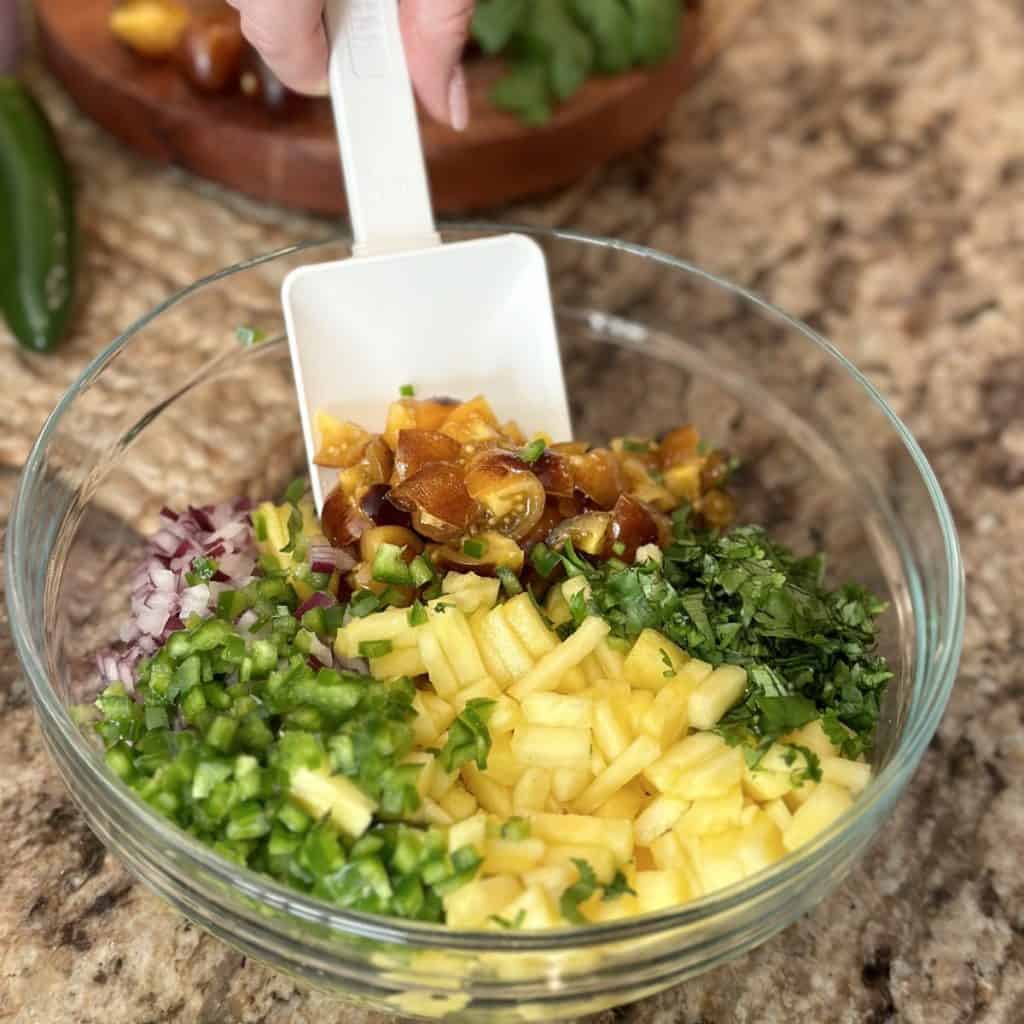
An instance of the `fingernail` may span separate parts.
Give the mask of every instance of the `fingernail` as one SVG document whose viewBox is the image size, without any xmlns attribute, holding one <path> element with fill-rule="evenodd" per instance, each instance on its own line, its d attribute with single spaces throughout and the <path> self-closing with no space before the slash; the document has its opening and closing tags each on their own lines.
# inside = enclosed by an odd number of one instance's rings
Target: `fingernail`
<svg viewBox="0 0 1024 1024">
<path fill-rule="evenodd" d="M 325 76 L 313 85 L 310 91 L 310 95 L 320 97 L 326 97 L 329 93 L 328 78 Z"/>
<path fill-rule="evenodd" d="M 469 124 L 469 101 L 465 73 L 463 68 L 460 64 L 452 74 L 448 94 L 449 117 L 452 128 L 458 132 L 464 131 Z"/>
</svg>

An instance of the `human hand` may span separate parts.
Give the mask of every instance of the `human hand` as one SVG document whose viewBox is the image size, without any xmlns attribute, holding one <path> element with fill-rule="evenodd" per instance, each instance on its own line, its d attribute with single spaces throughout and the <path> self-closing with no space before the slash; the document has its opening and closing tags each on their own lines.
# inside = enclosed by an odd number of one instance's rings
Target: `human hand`
<svg viewBox="0 0 1024 1024">
<path fill-rule="evenodd" d="M 400 0 L 400 16 L 407 61 L 413 85 L 425 109 L 432 117 L 460 131 L 468 124 L 469 106 L 461 55 L 469 31 L 475 0 Z M 326 95 L 327 47 L 322 21 L 323 0 L 228 0 L 240 13 L 243 34 L 285 85 L 298 93 Z"/>
</svg>

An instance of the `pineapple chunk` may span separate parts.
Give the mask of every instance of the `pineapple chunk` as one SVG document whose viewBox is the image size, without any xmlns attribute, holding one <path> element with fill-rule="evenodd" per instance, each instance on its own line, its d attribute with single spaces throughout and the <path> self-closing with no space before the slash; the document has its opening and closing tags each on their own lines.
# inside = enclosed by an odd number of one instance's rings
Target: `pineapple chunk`
<svg viewBox="0 0 1024 1024">
<path fill-rule="evenodd" d="M 771 865 L 783 857 L 786 852 L 780 829 L 768 814 L 763 811 L 756 811 L 752 821 L 741 832 L 737 847 L 737 854 L 747 875 L 753 874 Z"/>
<path fill-rule="evenodd" d="M 686 653 L 654 629 L 646 629 L 641 632 L 624 661 L 622 675 L 635 688 L 658 691 L 671 679 L 675 678 L 689 659 Z"/>
<path fill-rule="evenodd" d="M 454 822 L 459 822 L 473 815 L 477 810 L 479 805 L 475 797 L 460 785 L 454 785 L 442 796 L 434 798 L 437 802 L 451 817 Z"/>
<path fill-rule="evenodd" d="M 666 749 L 686 733 L 688 725 L 688 705 L 690 690 L 685 684 L 672 680 L 657 693 L 641 719 L 639 725 L 640 730 L 650 735 Z"/>
<path fill-rule="evenodd" d="M 458 680 L 434 632 L 430 629 L 418 629 L 419 652 L 424 663 L 431 683 L 439 696 L 450 702 L 454 699 L 459 689 Z"/>
<path fill-rule="evenodd" d="M 480 576 L 474 572 L 466 573 L 448 572 L 442 582 L 442 594 L 465 593 L 474 606 L 470 607 L 466 604 L 459 605 L 467 615 L 482 609 L 491 609 L 497 604 L 500 584 L 498 579 Z"/>
<path fill-rule="evenodd" d="M 527 695 L 521 702 L 522 713 L 527 723 L 547 726 L 581 728 L 590 728 L 592 719 L 593 701 L 589 696 L 572 696 L 547 692 L 541 692 Z"/>
<path fill-rule="evenodd" d="M 489 609 L 479 608 L 469 616 L 470 627 L 476 640 L 479 653 L 489 676 L 504 690 L 512 681 L 512 676 L 505 664 L 485 636 L 483 630 L 483 621 L 489 613 Z"/>
<path fill-rule="evenodd" d="M 547 864 L 523 873 L 522 882 L 527 888 L 538 887 L 559 899 L 561 894 L 577 880 L 578 872 L 571 863 L 560 863 L 556 864 Z"/>
<path fill-rule="evenodd" d="M 455 705 L 458 711 L 462 711 L 470 700 L 483 698 L 492 699 L 498 701 L 502 699 L 507 700 L 498 686 L 491 677 L 484 677 L 478 681 L 460 690 L 455 697 Z M 492 723 L 489 718 L 488 725 Z"/>
<path fill-rule="evenodd" d="M 315 819 L 327 815 L 336 826 L 350 836 L 355 838 L 361 836 L 370 825 L 376 804 L 348 779 L 340 775 L 330 776 L 304 767 L 291 772 L 289 789 L 290 795 Z"/>
<path fill-rule="evenodd" d="M 675 778 L 670 787 L 671 794 L 690 800 L 726 795 L 732 789 L 739 786 L 742 776 L 743 757 L 739 748 L 726 748 L 708 759 L 683 771 Z"/>
<path fill-rule="evenodd" d="M 369 660 L 370 674 L 376 679 L 389 679 L 402 676 L 414 677 L 425 674 L 427 670 L 417 647 L 395 649 L 385 655 Z"/>
<path fill-rule="evenodd" d="M 438 734 L 443 733 L 449 727 L 456 716 L 456 712 L 453 706 L 437 694 L 426 691 L 418 691 L 414 703 L 419 700 L 426 713 L 430 715 L 438 730 Z"/>
<path fill-rule="evenodd" d="M 419 814 L 423 821 L 430 825 L 439 826 L 451 826 L 454 822 L 453 817 L 438 803 L 427 797 L 422 799 Z"/>
<path fill-rule="evenodd" d="M 586 684 L 592 686 L 600 682 L 604 679 L 604 675 L 600 665 L 592 652 L 581 661 L 578 667 L 582 674 Z"/>
<path fill-rule="evenodd" d="M 554 689 L 568 670 L 578 665 L 608 633 L 610 628 L 604 620 L 590 615 L 572 635 L 540 659 L 532 669 L 510 688 L 509 693 L 520 700 L 527 695 L 537 691 Z"/>
<path fill-rule="evenodd" d="M 584 860 L 592 867 L 597 878 L 604 883 L 610 882 L 614 876 L 617 867 L 613 855 L 606 847 L 581 843 L 547 845 L 546 860 L 547 865 L 573 865 L 574 860 Z"/>
<path fill-rule="evenodd" d="M 566 598 L 563 593 L 563 588 L 557 585 L 550 588 L 545 603 L 545 612 L 548 618 L 556 627 L 572 620 L 572 615 Z M 572 577 L 574 581 L 583 577 Z"/>
<path fill-rule="evenodd" d="M 792 772 L 788 771 L 783 772 L 766 770 L 763 763 L 752 769 L 744 762 L 742 780 L 743 790 L 753 799 L 759 802 L 767 802 L 783 796 L 793 788 Z"/>
<path fill-rule="evenodd" d="M 427 783 L 427 795 L 438 801 L 458 782 L 458 772 L 446 772 L 438 759 L 434 756 L 429 765 L 429 777 Z M 421 777 L 428 773 L 422 772 Z"/>
<path fill-rule="evenodd" d="M 744 694 L 747 682 L 747 674 L 743 668 L 733 665 L 722 665 L 714 671 L 698 685 L 690 697 L 688 710 L 691 727 L 701 730 L 707 730 L 713 728 L 719 720 Z"/>
<path fill-rule="evenodd" d="M 607 767 L 607 762 L 599 751 L 592 748 L 589 767 L 590 774 L 595 777 L 601 774 Z"/>
<path fill-rule="evenodd" d="M 784 832 L 788 826 L 792 819 L 792 815 L 784 801 L 780 799 L 776 799 L 764 804 L 763 809 L 780 830 Z"/>
<path fill-rule="evenodd" d="M 615 793 L 661 756 L 661 747 L 647 735 L 638 736 L 621 755 L 609 764 L 605 771 L 592 782 L 576 801 L 576 809 L 585 814 L 592 812 Z"/>
<path fill-rule="evenodd" d="M 488 722 L 488 727 L 491 734 L 495 736 L 510 733 L 522 724 L 523 718 L 521 710 L 517 702 L 505 695 L 495 698 L 496 703 L 491 712 Z"/>
<path fill-rule="evenodd" d="M 616 680 L 625 679 L 625 656 L 622 652 L 611 647 L 606 639 L 595 648 L 594 655 L 605 679 Z"/>
<path fill-rule="evenodd" d="M 554 769 L 552 775 L 551 796 L 560 803 L 567 803 L 575 799 L 589 784 L 593 777 L 589 765 L 581 767 L 563 767 Z"/>
<path fill-rule="evenodd" d="M 413 698 L 412 705 L 416 712 L 416 716 L 412 722 L 415 744 L 423 747 L 430 746 L 440 735 L 444 730 L 438 728 L 433 717 L 424 704 L 422 698 L 422 692 L 418 691 Z"/>
<path fill-rule="evenodd" d="M 823 780 L 841 786 L 856 795 L 864 790 L 871 778 L 871 769 L 868 764 L 839 757 L 822 757 L 820 763 Z"/>
<path fill-rule="evenodd" d="M 511 748 L 509 734 L 492 737 L 492 746 L 487 758 L 487 766 L 485 774 L 489 778 L 510 789 L 516 785 L 524 772 L 524 765 Z"/>
<path fill-rule="evenodd" d="M 700 865 L 701 882 L 703 890 L 708 893 L 737 883 L 745 877 L 744 865 L 739 856 L 740 833 L 737 828 L 729 831 L 703 837 L 700 841 L 703 856 Z"/>
<path fill-rule="evenodd" d="M 638 907 L 642 913 L 649 913 L 681 904 L 692 897 L 685 873 L 677 869 L 649 871 L 636 871 L 631 887 L 635 888 Z"/>
<path fill-rule="evenodd" d="M 543 809 L 551 790 L 551 773 L 543 768 L 528 768 L 523 772 L 515 786 L 512 796 L 513 809 L 518 814 L 529 811 L 538 811 Z"/>
<path fill-rule="evenodd" d="M 562 922 L 554 901 L 548 890 L 540 885 L 527 887 L 521 895 L 506 906 L 501 915 L 502 920 L 512 923 L 518 922 L 517 928 L 534 930 L 558 927 Z M 488 926 L 500 929 L 505 928 L 499 921 L 491 920 Z"/>
<path fill-rule="evenodd" d="M 499 875 L 490 878 L 476 879 L 467 883 L 444 897 L 448 925 L 455 928 L 469 929 L 482 925 L 493 915 L 501 914 L 506 906 L 522 894 L 522 885 L 512 877 Z"/>
<path fill-rule="evenodd" d="M 481 622 L 481 646 L 488 646 L 498 657 L 504 665 L 509 676 L 514 680 L 523 678 L 532 670 L 534 662 L 529 653 L 509 624 L 504 614 L 503 606 L 499 605 L 490 611 Z"/>
<path fill-rule="evenodd" d="M 475 764 L 471 762 L 462 767 L 462 777 L 466 787 L 485 810 L 502 818 L 509 818 L 513 812 L 510 790 L 479 770 Z"/>
<path fill-rule="evenodd" d="M 427 605 L 429 623 L 461 687 L 471 685 L 487 675 L 468 621 L 460 608 L 452 606 L 443 598 Z"/>
<path fill-rule="evenodd" d="M 722 796 L 702 798 L 694 800 L 689 809 L 679 820 L 677 827 L 679 832 L 701 836 L 729 830 L 740 825 L 743 808 L 742 790 L 738 786 Z"/>
<path fill-rule="evenodd" d="M 524 724 L 514 730 L 511 743 L 512 750 L 524 766 L 535 766 L 548 768 L 567 767 L 577 767 L 588 764 L 590 756 L 591 734 L 589 729 L 556 727 Z"/>
<path fill-rule="evenodd" d="M 606 848 L 618 864 L 624 864 L 632 859 L 634 841 L 633 823 L 629 821 L 574 814 L 551 814 L 541 813 L 530 815 L 531 836 L 542 839 L 549 844 L 564 844 L 581 843 Z"/>
<path fill-rule="evenodd" d="M 649 802 L 649 798 L 635 782 L 622 788 L 593 812 L 597 817 L 635 819 L 645 805 Z"/>
<path fill-rule="evenodd" d="M 811 795 L 793 815 L 792 820 L 782 834 L 782 840 L 787 850 L 793 851 L 829 826 L 852 805 L 852 799 L 848 790 L 829 782 L 821 782 L 814 789 Z"/>
<path fill-rule="evenodd" d="M 484 860 L 480 870 L 484 874 L 522 874 L 538 866 L 545 860 L 546 846 L 542 840 L 531 838 L 523 840 L 489 839 L 486 844 Z"/>
<path fill-rule="evenodd" d="M 681 773 L 707 760 L 721 751 L 725 746 L 724 740 L 715 733 L 697 733 L 684 738 L 667 750 L 663 756 L 644 772 L 646 780 L 659 791 L 664 792 L 669 789 Z"/>
<path fill-rule="evenodd" d="M 634 736 L 643 733 L 642 722 L 653 703 L 655 695 L 651 690 L 637 690 L 630 693 L 627 703 L 628 717 L 631 732 Z"/>
<path fill-rule="evenodd" d="M 841 751 L 833 744 L 825 732 L 820 719 L 815 719 L 794 732 L 784 737 L 784 742 L 804 746 L 811 750 L 821 758 L 840 756 Z"/>
<path fill-rule="evenodd" d="M 595 743 L 607 761 L 614 760 L 628 747 L 633 738 L 625 715 L 620 715 L 612 700 L 606 698 L 597 701 L 593 709 L 593 735 Z"/>
<path fill-rule="evenodd" d="M 354 618 L 338 631 L 335 642 L 335 650 L 338 655 L 345 658 L 357 657 L 360 643 L 390 640 L 395 647 L 395 640 L 408 632 L 414 636 L 424 631 L 421 627 L 410 627 L 408 621 L 408 610 L 403 608 L 390 608 L 361 618 Z"/>
<path fill-rule="evenodd" d="M 538 659 L 556 648 L 559 642 L 558 638 L 546 625 L 537 610 L 530 595 L 525 592 L 506 601 L 502 607 L 506 619 L 529 653 L 534 659 Z"/>
<path fill-rule="evenodd" d="M 682 848 L 678 835 L 671 831 L 661 835 L 650 844 L 649 849 L 655 866 L 660 870 L 679 867 L 684 863 L 686 856 Z"/>
<path fill-rule="evenodd" d="M 581 905 L 581 911 L 586 919 L 594 923 L 605 923 L 620 920 L 640 914 L 639 902 L 636 897 L 628 893 L 624 893 L 613 900 L 605 901 L 602 894 L 595 893 L 593 897 Z"/>
<path fill-rule="evenodd" d="M 672 829 L 687 810 L 687 803 L 676 798 L 660 795 L 653 800 L 634 821 L 634 829 L 636 842 L 641 845 L 649 846 L 660 836 Z"/>
</svg>

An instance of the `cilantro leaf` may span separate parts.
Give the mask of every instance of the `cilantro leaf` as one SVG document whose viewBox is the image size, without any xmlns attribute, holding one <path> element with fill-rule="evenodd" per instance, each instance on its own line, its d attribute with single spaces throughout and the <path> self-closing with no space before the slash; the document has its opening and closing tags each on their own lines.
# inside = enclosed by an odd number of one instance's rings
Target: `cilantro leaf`
<svg viewBox="0 0 1024 1024">
<path fill-rule="evenodd" d="M 477 698 L 467 702 L 465 707 L 450 727 L 447 741 L 441 752 L 439 760 L 446 772 L 452 773 L 471 761 L 475 761 L 481 771 L 486 770 L 488 757 L 492 743 L 487 722 L 496 704 L 495 700 L 487 698 Z"/>
<path fill-rule="evenodd" d="M 520 928 L 525 920 L 526 914 L 526 910 L 521 908 L 512 921 L 497 914 L 490 915 L 490 919 L 500 926 L 506 929 L 516 929 Z"/>
<path fill-rule="evenodd" d="M 607 902 L 612 901 L 626 894 L 637 896 L 636 891 L 629 886 L 624 874 L 619 869 L 616 873 L 609 885 L 605 886 L 602 901 Z"/>
<path fill-rule="evenodd" d="M 578 908 L 597 892 L 598 884 L 594 870 L 588 862 L 580 858 L 573 858 L 572 862 L 580 873 L 577 881 L 563 892 L 560 901 L 560 909 L 563 917 L 576 924 L 588 923 Z"/>
</svg>

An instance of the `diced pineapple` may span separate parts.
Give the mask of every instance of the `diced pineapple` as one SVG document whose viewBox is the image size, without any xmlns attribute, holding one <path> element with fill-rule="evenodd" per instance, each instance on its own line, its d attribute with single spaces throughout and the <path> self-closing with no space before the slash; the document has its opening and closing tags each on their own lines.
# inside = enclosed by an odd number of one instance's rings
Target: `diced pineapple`
<svg viewBox="0 0 1024 1024">
<path fill-rule="evenodd" d="M 795 813 L 812 795 L 817 787 L 818 783 L 803 779 L 782 798 L 790 810 Z"/>
<path fill-rule="evenodd" d="M 442 582 L 442 594 L 465 593 L 476 606 L 470 608 L 465 604 L 459 605 L 467 615 L 482 609 L 490 610 L 497 603 L 500 584 L 496 578 L 483 577 L 475 573 L 464 573 L 448 572 Z"/>
<path fill-rule="evenodd" d="M 693 800 L 724 795 L 740 784 L 742 776 L 743 757 L 739 748 L 728 748 L 719 752 L 712 757 L 682 771 L 670 785 L 669 792 L 684 799 Z"/>
<path fill-rule="evenodd" d="M 510 817 L 512 812 L 512 803 L 510 790 L 479 770 L 474 762 L 470 762 L 462 767 L 462 777 L 466 787 L 485 810 L 502 818 Z"/>
<path fill-rule="evenodd" d="M 430 791 L 437 770 L 443 772 L 434 755 L 426 751 L 412 750 L 403 760 L 403 765 L 419 765 L 420 769 L 416 777 L 416 785 L 417 791 L 421 797 L 430 796 Z"/>
<path fill-rule="evenodd" d="M 625 656 L 622 652 L 611 647 L 607 639 L 595 647 L 594 654 L 605 679 L 616 680 L 625 678 L 624 666 L 625 662 Z"/>
<path fill-rule="evenodd" d="M 369 659 L 370 674 L 376 679 L 389 679 L 402 676 L 414 677 L 426 674 L 427 668 L 422 659 L 418 647 L 395 649 L 385 655 Z"/>
<path fill-rule="evenodd" d="M 627 703 L 628 717 L 631 731 L 634 736 L 643 733 L 642 722 L 653 703 L 655 695 L 653 691 L 645 690 L 638 690 L 631 692 Z"/>
<path fill-rule="evenodd" d="M 589 814 L 661 756 L 661 748 L 650 736 L 640 735 L 595 779 L 576 801 L 576 807 L 581 813 Z"/>
<path fill-rule="evenodd" d="M 639 908 L 643 914 L 679 905 L 692 897 L 683 871 L 670 869 L 653 871 L 637 871 L 634 877 L 633 883 Z"/>
<path fill-rule="evenodd" d="M 722 665 L 701 682 L 691 694 L 688 707 L 690 726 L 699 730 L 712 729 L 723 715 L 744 695 L 747 682 L 747 673 L 742 667 L 733 665 Z"/>
<path fill-rule="evenodd" d="M 549 770 L 538 768 L 528 768 L 523 773 L 513 790 L 512 798 L 513 808 L 516 814 L 521 814 L 525 812 L 542 810 L 549 795 L 551 787 L 551 776 Z"/>
<path fill-rule="evenodd" d="M 871 769 L 868 764 L 839 757 L 824 757 L 819 761 L 823 780 L 841 786 L 856 795 L 864 790 L 871 778 Z"/>
<path fill-rule="evenodd" d="M 784 743 L 794 744 L 806 747 L 814 752 L 819 758 L 832 757 L 838 757 L 841 752 L 831 741 L 825 732 L 820 719 L 816 719 L 784 737 Z"/>
<path fill-rule="evenodd" d="M 426 712 L 430 715 L 436 726 L 439 734 L 447 730 L 456 716 L 456 711 L 450 703 L 436 694 L 429 691 L 418 691 L 414 701 L 419 700 Z"/>
<path fill-rule="evenodd" d="M 581 794 L 590 783 L 593 777 L 589 765 L 578 767 L 564 767 L 552 769 L 552 779 L 551 794 L 554 799 L 561 803 L 569 803 Z"/>
<path fill-rule="evenodd" d="M 581 661 L 578 667 L 582 674 L 586 684 L 592 686 L 602 681 L 605 677 L 600 664 L 592 652 Z"/>
<path fill-rule="evenodd" d="M 672 785 L 679 774 L 709 759 L 721 751 L 725 746 L 725 742 L 719 735 L 712 733 L 696 733 L 681 740 L 665 752 L 662 757 L 647 769 L 644 774 L 647 781 L 661 792 L 667 791 Z"/>
<path fill-rule="evenodd" d="M 556 648 L 559 642 L 558 637 L 549 628 L 541 617 L 528 593 L 522 593 L 506 601 L 502 607 L 506 619 L 533 659 L 538 659 Z"/>
<path fill-rule="evenodd" d="M 478 649 L 488 675 L 503 691 L 512 681 L 512 676 L 505 664 L 485 636 L 483 630 L 483 622 L 489 613 L 489 609 L 479 608 L 469 616 L 470 627 L 476 640 Z"/>
<path fill-rule="evenodd" d="M 487 724 L 491 734 L 495 736 L 510 733 L 522 724 L 523 716 L 520 707 L 516 701 L 503 694 L 495 699 L 495 704 L 491 711 Z"/>
<path fill-rule="evenodd" d="M 613 900 L 605 900 L 602 894 L 595 893 L 593 897 L 581 906 L 581 911 L 586 919 L 594 923 L 606 923 L 625 919 L 640 913 L 639 901 L 636 897 L 628 893 L 624 893 Z"/>
<path fill-rule="evenodd" d="M 443 598 L 428 604 L 429 625 L 436 636 L 461 688 L 475 683 L 487 674 L 467 619 L 460 608 L 452 606 Z"/>
<path fill-rule="evenodd" d="M 589 763 L 591 740 L 590 730 L 585 728 L 567 728 L 524 724 L 514 730 L 511 743 L 512 750 L 524 766 L 534 766 L 550 768 L 565 767 L 579 767 Z"/>
<path fill-rule="evenodd" d="M 572 615 L 567 600 L 563 594 L 562 587 L 556 586 L 550 587 L 545 603 L 545 612 L 550 621 L 556 626 L 572 621 Z M 582 579 L 580 576 L 572 579 Z"/>
<path fill-rule="evenodd" d="M 455 706 L 460 713 L 470 700 L 485 698 L 497 701 L 503 698 L 507 700 L 494 680 L 489 677 L 485 677 L 459 690 L 455 698 Z M 490 718 L 487 725 L 491 725 Z"/>
<path fill-rule="evenodd" d="M 423 747 L 430 746 L 444 730 L 438 728 L 437 724 L 422 699 L 423 695 L 421 691 L 417 691 L 412 702 L 416 715 L 412 722 L 415 744 Z"/>
<path fill-rule="evenodd" d="M 658 837 L 672 829 L 687 810 L 688 804 L 676 798 L 659 795 L 634 820 L 634 830 L 636 842 L 642 845 L 650 846 Z"/>
<path fill-rule="evenodd" d="M 698 837 L 681 834 L 676 829 L 673 833 L 678 841 L 679 847 L 682 852 L 682 860 L 679 866 L 686 876 L 693 896 L 692 898 L 697 898 L 705 893 L 704 886 L 701 873 L 704 857 L 701 841 Z"/>
<path fill-rule="evenodd" d="M 428 795 L 435 800 L 440 800 L 456 783 L 458 779 L 458 773 L 445 771 L 438 758 L 432 757 L 429 766 L 429 772 L 421 772 L 421 781 L 424 775 L 428 776 L 426 783 Z"/>
<path fill-rule="evenodd" d="M 539 692 L 525 696 L 520 705 L 526 722 L 539 725 L 561 727 L 590 728 L 592 719 L 593 701 L 589 696 L 567 695 L 548 692 Z"/>
<path fill-rule="evenodd" d="M 737 786 L 722 796 L 695 799 L 685 814 L 681 816 L 677 826 L 678 832 L 702 836 L 730 830 L 739 826 L 743 810 L 743 800 L 741 787 Z"/>
<path fill-rule="evenodd" d="M 427 797 L 422 799 L 419 813 L 420 819 L 430 825 L 443 827 L 454 824 L 454 818 L 438 803 Z"/>
<path fill-rule="evenodd" d="M 607 767 L 607 762 L 598 749 L 592 747 L 589 768 L 591 775 L 595 777 L 601 774 Z"/>
<path fill-rule="evenodd" d="M 443 796 L 433 798 L 451 817 L 453 821 L 458 822 L 475 814 L 479 806 L 476 798 L 461 785 L 452 786 Z"/>
<path fill-rule="evenodd" d="M 336 826 L 350 836 L 359 837 L 367 830 L 377 805 L 347 778 L 340 775 L 331 776 L 305 768 L 299 768 L 291 773 L 289 789 L 291 795 L 313 818 L 321 818 L 327 815 Z"/>
<path fill-rule="evenodd" d="M 739 825 L 741 829 L 744 829 L 754 822 L 761 811 L 758 803 L 748 802 L 744 804 L 740 817 Z"/>
<path fill-rule="evenodd" d="M 469 817 L 450 828 L 448 834 L 448 851 L 452 852 L 465 846 L 473 847 L 482 855 L 484 851 L 487 837 L 487 816 L 481 812 Z"/>
<path fill-rule="evenodd" d="M 640 729 L 658 741 L 665 750 L 685 734 L 688 726 L 688 705 L 690 690 L 685 684 L 673 680 L 656 693 L 650 707 L 645 711 L 640 723 Z"/>
<path fill-rule="evenodd" d="M 562 922 L 554 900 L 546 888 L 538 885 L 528 887 L 519 897 L 508 904 L 500 915 L 503 921 L 516 924 L 520 930 L 533 930 L 558 927 Z M 507 927 L 500 922 L 492 919 L 489 926 L 500 929 Z"/>
<path fill-rule="evenodd" d="M 360 643 L 390 640 L 393 644 L 396 638 L 407 632 L 417 634 L 423 631 L 421 627 L 413 628 L 409 626 L 407 609 L 399 608 L 390 608 L 361 618 L 354 618 L 338 631 L 335 642 L 335 650 L 339 656 L 346 658 L 357 657 Z"/>
<path fill-rule="evenodd" d="M 534 692 L 554 689 L 568 670 L 578 665 L 608 633 L 610 628 L 602 618 L 590 615 L 574 633 L 539 660 L 533 668 L 510 688 L 509 693 L 520 700 L 527 695 Z"/>
<path fill-rule="evenodd" d="M 612 761 L 628 747 L 633 738 L 626 716 L 619 713 L 611 699 L 605 698 L 597 701 L 593 708 L 593 737 L 595 743 L 607 761 Z"/>
<path fill-rule="evenodd" d="M 701 881 L 704 892 L 709 893 L 736 883 L 742 880 L 746 873 L 738 853 L 740 837 L 738 828 L 728 831 L 702 837 L 700 843 L 703 856 L 700 867 Z"/>
<path fill-rule="evenodd" d="M 780 799 L 776 799 L 764 804 L 763 809 L 765 813 L 769 816 L 779 829 L 784 832 L 789 825 L 792 819 L 792 815 L 784 801 Z"/>
<path fill-rule="evenodd" d="M 428 628 L 420 628 L 418 632 L 418 643 L 420 655 L 426 667 L 431 684 L 440 696 L 450 702 L 455 698 L 459 688 L 458 680 L 434 632 Z"/>
<path fill-rule="evenodd" d="M 760 802 L 765 802 L 777 799 L 790 791 L 793 785 L 792 775 L 790 771 L 782 772 L 766 770 L 763 763 L 753 768 L 744 763 L 742 781 L 743 789 L 751 798 Z"/>
<path fill-rule="evenodd" d="M 617 863 L 624 864 L 632 859 L 634 841 L 633 823 L 629 821 L 575 814 L 542 814 L 529 815 L 532 836 L 542 839 L 551 844 L 562 844 L 581 843 L 605 847 L 610 851 Z"/>
<path fill-rule="evenodd" d="M 521 874 L 541 865 L 546 854 L 546 845 L 542 840 L 531 838 L 516 841 L 498 838 L 487 840 L 484 861 L 481 867 L 482 874 Z"/>
<path fill-rule="evenodd" d="M 809 798 L 793 815 L 792 820 L 782 834 L 783 842 L 787 850 L 794 850 L 828 827 L 853 804 L 849 791 L 830 782 L 822 782 L 817 785 Z"/>
<path fill-rule="evenodd" d="M 510 746 L 510 733 L 492 737 L 492 746 L 487 759 L 486 776 L 510 789 L 517 784 L 525 768 Z"/>
<path fill-rule="evenodd" d="M 490 878 L 474 879 L 444 897 L 447 921 L 450 927 L 468 929 L 482 925 L 493 915 L 501 914 L 506 906 L 521 895 L 523 886 L 515 879 L 508 876 L 495 876 Z"/>
<path fill-rule="evenodd" d="M 571 863 L 544 864 L 522 874 L 522 883 L 529 888 L 536 886 L 559 899 L 562 893 L 576 881 L 578 873 Z"/>
<path fill-rule="evenodd" d="M 642 809 L 649 801 L 648 797 L 639 785 L 635 782 L 622 788 L 593 812 L 596 816 L 606 818 L 618 818 L 635 819 Z"/>
<path fill-rule="evenodd" d="M 752 821 L 742 829 L 737 846 L 737 854 L 747 875 L 753 874 L 771 865 L 786 854 L 781 831 L 769 815 L 763 811 L 756 811 Z"/>
<path fill-rule="evenodd" d="M 598 880 L 605 883 L 610 882 L 614 876 L 617 867 L 613 854 L 605 847 L 577 842 L 564 844 L 548 844 L 546 854 L 546 864 L 572 864 L 576 860 L 584 860 L 592 867 Z"/>
<path fill-rule="evenodd" d="M 635 688 L 658 691 L 672 679 L 676 678 L 688 660 L 687 654 L 660 633 L 652 629 L 646 629 L 641 632 L 624 661 L 622 675 Z"/>
<path fill-rule="evenodd" d="M 489 646 L 502 662 L 511 678 L 515 680 L 525 677 L 533 668 L 534 661 L 521 641 L 509 624 L 504 614 L 503 606 L 499 605 L 490 611 L 481 622 L 480 632 L 482 641 L 481 646 Z"/>
<path fill-rule="evenodd" d="M 679 867 L 684 863 L 685 857 L 679 838 L 675 832 L 670 831 L 663 834 L 653 841 L 649 846 L 654 865 L 659 869 L 666 869 Z"/>
</svg>

